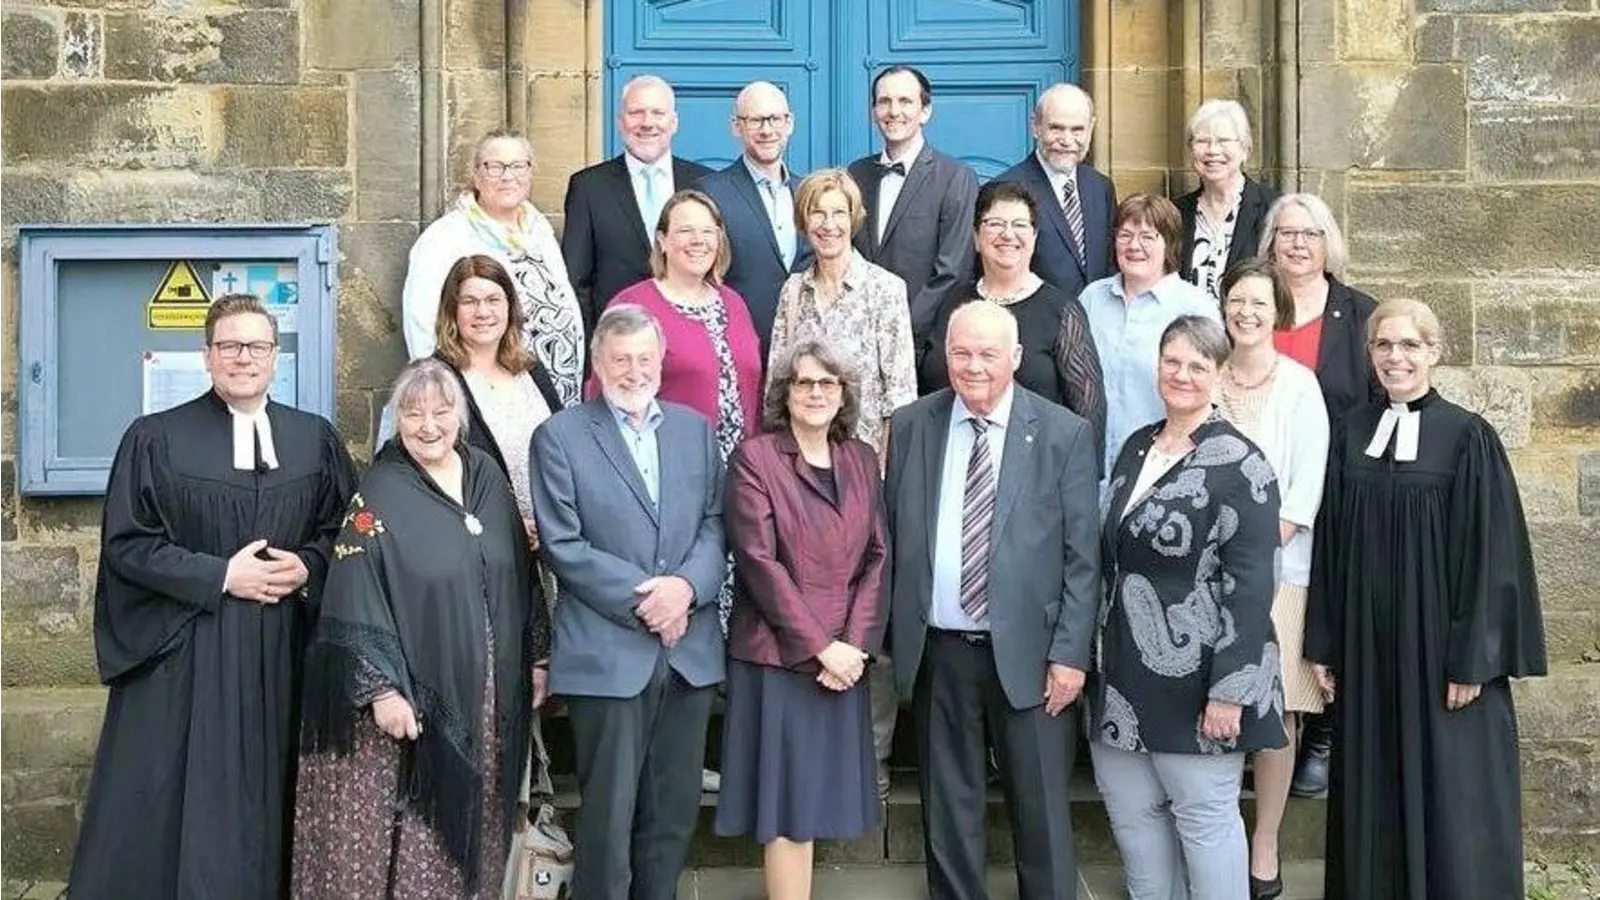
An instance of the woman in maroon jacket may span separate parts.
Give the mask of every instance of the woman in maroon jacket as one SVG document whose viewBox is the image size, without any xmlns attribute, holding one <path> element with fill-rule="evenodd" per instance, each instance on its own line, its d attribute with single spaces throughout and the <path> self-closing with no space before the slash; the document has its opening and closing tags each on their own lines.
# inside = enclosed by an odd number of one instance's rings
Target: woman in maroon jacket
<svg viewBox="0 0 1600 900">
<path fill-rule="evenodd" d="M 854 378 L 825 345 L 804 341 L 772 371 L 765 398 L 765 415 L 771 432 L 743 442 L 729 461 L 724 520 L 728 543 L 736 561 L 736 597 L 731 618 L 721 788 L 715 828 L 720 835 L 752 834 L 764 845 L 767 896 L 776 900 L 799 900 L 810 896 L 813 840 L 856 838 L 877 824 L 878 809 L 867 681 L 861 675 L 879 644 L 887 609 L 887 531 L 880 498 L 879 465 L 872 447 L 854 438 L 860 398 Z"/>
</svg>

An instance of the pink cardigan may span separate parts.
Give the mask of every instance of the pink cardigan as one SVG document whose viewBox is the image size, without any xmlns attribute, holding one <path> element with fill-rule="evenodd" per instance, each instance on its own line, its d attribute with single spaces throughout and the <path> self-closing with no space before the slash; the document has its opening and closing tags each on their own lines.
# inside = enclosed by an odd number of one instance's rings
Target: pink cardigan
<svg viewBox="0 0 1600 900">
<path fill-rule="evenodd" d="M 607 304 L 631 303 L 646 309 L 658 319 L 665 337 L 666 351 L 663 361 L 659 399 L 690 406 L 715 426 L 718 420 L 718 363 L 709 331 L 697 321 L 682 313 L 667 300 L 652 280 L 644 280 L 621 291 Z M 746 304 L 736 292 L 724 285 L 718 290 L 726 312 L 728 339 L 734 364 L 744 422 L 743 438 L 762 432 L 762 363 L 759 344 Z M 598 394 L 598 386 L 591 377 L 588 396 Z"/>
</svg>

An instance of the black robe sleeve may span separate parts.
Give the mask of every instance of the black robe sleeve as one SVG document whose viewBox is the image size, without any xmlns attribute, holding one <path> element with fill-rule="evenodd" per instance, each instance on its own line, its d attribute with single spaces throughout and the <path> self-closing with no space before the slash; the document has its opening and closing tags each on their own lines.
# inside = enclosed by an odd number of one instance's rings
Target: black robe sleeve
<svg viewBox="0 0 1600 900">
<path fill-rule="evenodd" d="M 1339 512 L 1343 475 L 1348 416 L 1336 420 L 1330 439 L 1323 494 L 1314 530 L 1313 550 L 1303 643 L 1303 657 L 1310 662 L 1334 667 L 1340 657 L 1343 630 L 1343 589 L 1335 577 L 1341 570 L 1337 561 L 1340 550 L 1348 538 L 1340 533 Z"/>
<path fill-rule="evenodd" d="M 321 503 L 316 518 L 318 525 L 314 536 L 295 551 L 307 569 L 309 576 L 302 589 L 301 598 L 313 605 L 319 603 L 331 561 L 332 546 L 341 529 L 346 509 L 355 490 L 356 476 L 353 461 L 331 425 L 323 422 L 322 433 L 323 489 L 320 493 Z"/>
<path fill-rule="evenodd" d="M 1446 663 L 1447 681 L 1460 684 L 1483 684 L 1501 677 L 1523 677 L 1546 674 L 1547 664 L 1542 619 L 1529 536 L 1514 475 L 1498 435 L 1486 421 L 1474 416 L 1460 451 L 1450 503 L 1453 567 L 1450 601 L 1451 617 Z"/>
<path fill-rule="evenodd" d="M 100 677 L 109 684 L 156 655 L 189 619 L 198 614 L 215 612 L 222 602 L 228 559 L 186 549 L 173 541 L 160 504 L 165 473 L 164 437 L 149 421 L 137 421 L 124 436 L 112 463 L 102 522 L 102 549 L 95 596 L 95 643 Z"/>
</svg>

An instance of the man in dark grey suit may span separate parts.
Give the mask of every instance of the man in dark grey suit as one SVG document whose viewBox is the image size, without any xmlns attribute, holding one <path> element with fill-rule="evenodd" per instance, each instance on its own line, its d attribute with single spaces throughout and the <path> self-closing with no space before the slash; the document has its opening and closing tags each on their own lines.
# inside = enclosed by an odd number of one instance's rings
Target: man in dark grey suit
<svg viewBox="0 0 1600 900">
<path fill-rule="evenodd" d="M 541 548 L 561 587 L 553 622 L 550 692 L 565 696 L 575 745 L 580 798 L 572 895 L 587 900 L 672 900 L 689 851 L 699 808 L 701 766 L 715 685 L 724 679 L 724 645 L 715 602 L 726 571 L 721 517 L 723 474 L 712 431 L 704 419 L 685 407 L 656 401 L 664 343 L 659 324 L 640 307 L 621 304 L 602 313 L 591 342 L 591 361 L 603 395 L 553 417 L 534 433 L 530 465 L 534 513 Z"/>
<path fill-rule="evenodd" d="M 847 170 L 861 189 L 867 216 L 853 243 L 866 259 L 899 276 L 906 283 L 914 341 L 920 347 L 949 291 L 972 276 L 974 268 L 973 214 L 978 187 L 973 168 L 926 145 L 923 129 L 933 114 L 931 85 L 924 74 L 912 67 L 896 65 L 879 72 L 872 84 L 873 118 L 884 140 L 883 153 L 851 162 Z"/>
<path fill-rule="evenodd" d="M 893 546 L 893 582 L 890 626 L 896 685 L 902 696 L 912 695 L 916 723 L 928 886 L 932 900 L 984 899 L 985 734 L 993 740 L 1012 827 L 1021 900 L 1059 900 L 1076 897 L 1077 876 L 1067 787 L 1075 750 L 1074 715 L 1064 713 L 1082 692 L 1099 608 L 1097 449 L 1092 428 L 1079 416 L 1014 384 L 1013 375 L 1021 357 L 1016 321 L 1004 307 L 979 300 L 958 308 L 950 320 L 945 352 L 953 386 L 898 409 L 892 418 L 885 495 Z"/>
<path fill-rule="evenodd" d="M 996 179 L 1022 183 L 1036 199 L 1042 221 L 1038 225 L 1032 268 L 1036 275 L 1075 299 L 1088 284 L 1113 274 L 1111 228 L 1117 205 L 1112 182 L 1085 162 L 1096 122 L 1092 98 L 1078 86 L 1062 82 L 1044 91 L 1034 106 L 1031 124 L 1036 150 Z"/>
<path fill-rule="evenodd" d="M 697 186 L 714 199 L 721 212 L 733 255 L 723 281 L 744 299 L 761 344 L 761 359 L 766 362 L 780 291 L 789 274 L 810 265 L 809 244 L 798 230 L 794 214 L 794 195 L 799 185 L 784 163 L 784 152 L 795 125 L 784 93 L 770 82 L 758 81 L 745 86 L 736 97 L 731 129 L 741 142 L 741 156 L 730 165 L 701 179 Z"/>
</svg>

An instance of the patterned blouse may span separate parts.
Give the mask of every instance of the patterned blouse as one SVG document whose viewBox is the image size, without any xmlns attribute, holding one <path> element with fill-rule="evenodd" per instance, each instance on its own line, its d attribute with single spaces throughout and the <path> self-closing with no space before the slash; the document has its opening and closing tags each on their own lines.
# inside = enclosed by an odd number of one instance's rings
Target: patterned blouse
<svg viewBox="0 0 1600 900">
<path fill-rule="evenodd" d="M 789 276 L 781 290 L 771 339 L 767 369 L 768 377 L 794 346 L 808 341 L 823 340 L 855 371 L 860 402 L 860 415 L 855 437 L 871 445 L 882 457 L 885 422 L 896 409 L 916 399 L 916 371 L 906 286 L 898 276 L 868 261 L 854 249 L 836 301 L 823 310 L 817 301 L 815 268 Z"/>
<path fill-rule="evenodd" d="M 553 414 L 529 373 L 518 373 L 509 389 L 494 389 L 479 373 L 467 370 L 463 374 L 487 426 L 504 458 L 519 511 L 524 518 L 532 519 L 529 461 L 530 442 L 534 431 Z"/>
<path fill-rule="evenodd" d="M 1198 204 L 1195 220 L 1194 250 L 1190 262 L 1196 274 L 1198 285 L 1214 300 L 1220 303 L 1221 280 L 1226 270 L 1239 211 L 1245 181 L 1241 178 L 1231 196 L 1228 211 L 1221 222 L 1214 221 L 1207 214 L 1203 203 Z"/>
<path fill-rule="evenodd" d="M 711 339 L 718 366 L 717 387 L 718 414 L 715 424 L 715 432 L 721 459 L 725 463 L 746 432 L 736 367 L 728 335 L 728 324 L 726 310 L 720 299 L 714 302 L 692 305 L 681 304 L 668 297 L 668 302 L 680 313 L 703 326 Z"/>
</svg>

